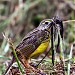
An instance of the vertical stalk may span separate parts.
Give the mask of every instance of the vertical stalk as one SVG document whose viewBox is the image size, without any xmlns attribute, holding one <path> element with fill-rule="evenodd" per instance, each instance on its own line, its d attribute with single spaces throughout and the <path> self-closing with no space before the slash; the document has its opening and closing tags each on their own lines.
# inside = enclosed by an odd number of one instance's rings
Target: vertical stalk
<svg viewBox="0 0 75 75">
<path fill-rule="evenodd" d="M 52 63 L 54 66 L 54 38 L 53 31 L 53 27 L 52 25 L 51 32 L 51 42 L 52 54 Z"/>
</svg>

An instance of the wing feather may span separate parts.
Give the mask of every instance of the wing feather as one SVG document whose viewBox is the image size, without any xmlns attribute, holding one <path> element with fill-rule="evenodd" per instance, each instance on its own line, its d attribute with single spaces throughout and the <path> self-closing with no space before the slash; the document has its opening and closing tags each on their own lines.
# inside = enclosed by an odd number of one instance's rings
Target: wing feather
<svg viewBox="0 0 75 75">
<path fill-rule="evenodd" d="M 17 49 L 21 51 L 27 59 L 30 55 L 30 54 L 34 52 L 42 42 L 42 41 L 46 40 L 47 35 L 46 37 L 47 34 L 48 33 L 42 30 L 34 29 L 36 30 L 34 30 L 27 34 L 21 42 L 16 48 Z"/>
</svg>

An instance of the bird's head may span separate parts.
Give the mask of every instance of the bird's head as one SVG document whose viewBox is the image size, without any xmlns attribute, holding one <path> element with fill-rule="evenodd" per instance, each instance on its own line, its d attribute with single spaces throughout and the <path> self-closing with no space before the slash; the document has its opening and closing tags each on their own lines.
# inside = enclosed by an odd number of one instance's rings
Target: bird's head
<svg viewBox="0 0 75 75">
<path fill-rule="evenodd" d="M 49 29 L 50 30 L 53 24 L 51 23 L 53 23 L 52 19 L 45 19 L 41 21 L 39 26 L 38 27 L 39 30 L 48 30 Z"/>
<path fill-rule="evenodd" d="M 45 19 L 41 21 L 39 26 L 38 27 L 39 30 L 49 30 L 47 31 L 51 32 L 51 27 L 54 26 L 54 33 L 56 33 L 57 28 L 59 28 L 62 39 L 63 37 L 63 25 L 62 21 L 59 17 L 55 16 L 57 17 L 53 17 L 53 19 Z"/>
</svg>

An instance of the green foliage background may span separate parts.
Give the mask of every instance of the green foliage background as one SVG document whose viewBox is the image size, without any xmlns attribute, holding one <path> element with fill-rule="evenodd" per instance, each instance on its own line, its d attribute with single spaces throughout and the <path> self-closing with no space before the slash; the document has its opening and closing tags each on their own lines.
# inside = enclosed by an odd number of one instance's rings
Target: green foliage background
<svg viewBox="0 0 75 75">
<path fill-rule="evenodd" d="M 30 31 L 39 25 L 40 21 L 41 21 L 46 18 L 51 18 L 57 15 L 61 18 L 62 18 L 63 22 L 66 21 L 71 20 L 75 20 L 75 1 L 73 0 L 0 0 L 0 75 L 2 75 L 3 72 L 5 68 L 4 64 L 7 59 L 8 61 L 10 57 L 11 58 L 10 52 L 12 51 L 9 49 L 9 45 L 5 39 L 4 39 L 2 35 L 3 31 L 5 33 L 7 37 L 10 37 L 13 41 L 14 45 L 20 44 L 19 43 L 24 36 Z M 72 21 L 64 23 L 64 50 L 66 57 L 67 58 L 69 54 L 71 46 L 71 44 L 75 42 L 75 22 L 70 22 Z M 73 56 L 75 52 L 75 51 L 73 51 Z"/>
</svg>

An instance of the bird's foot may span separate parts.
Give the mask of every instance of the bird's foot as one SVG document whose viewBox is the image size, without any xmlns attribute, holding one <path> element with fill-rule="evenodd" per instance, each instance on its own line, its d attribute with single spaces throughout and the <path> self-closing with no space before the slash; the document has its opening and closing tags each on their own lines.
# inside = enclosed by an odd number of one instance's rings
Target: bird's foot
<svg viewBox="0 0 75 75">
<path fill-rule="evenodd" d="M 37 69 L 37 65 L 35 64 L 36 65 L 32 64 L 29 64 L 29 68 L 37 75 L 47 75 L 44 73 L 40 71 L 42 70 Z"/>
</svg>

